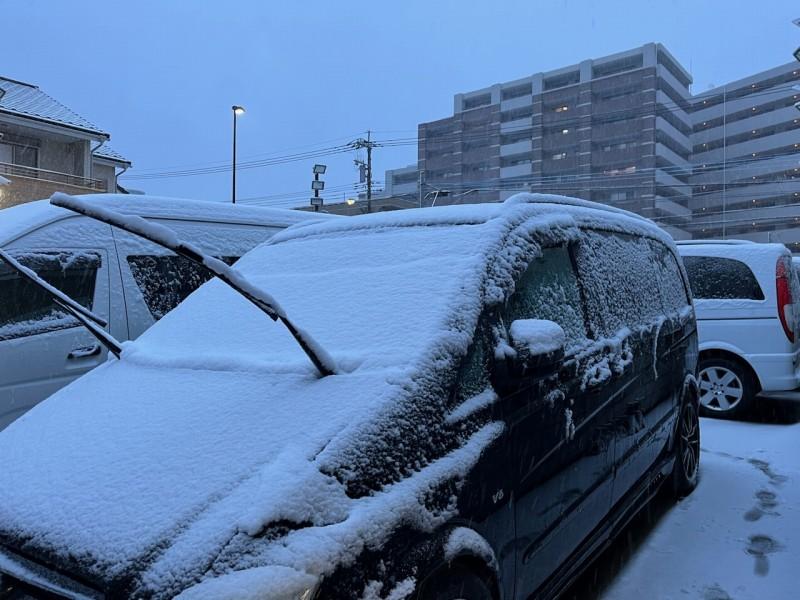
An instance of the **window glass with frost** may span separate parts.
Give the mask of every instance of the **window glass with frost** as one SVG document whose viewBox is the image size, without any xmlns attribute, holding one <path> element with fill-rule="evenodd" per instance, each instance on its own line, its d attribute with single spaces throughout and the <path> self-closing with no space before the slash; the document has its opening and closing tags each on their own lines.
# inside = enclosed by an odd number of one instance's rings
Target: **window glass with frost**
<svg viewBox="0 0 800 600">
<path fill-rule="evenodd" d="M 648 239 L 625 234 L 597 231 L 584 231 L 575 253 L 579 273 L 583 282 L 591 323 L 601 336 L 612 337 L 624 327 L 633 328 L 653 322 L 663 314 L 661 293 L 657 289 L 659 274 L 655 264 L 656 259 Z"/>
<path fill-rule="evenodd" d="M 587 331 L 577 278 L 572 265 L 569 250 L 565 245 L 560 247 L 544 248 L 541 256 L 532 262 L 517 284 L 517 289 L 508 302 L 506 313 L 506 325 L 517 319 L 539 319 L 553 321 L 561 326 L 567 336 L 567 352 L 583 344 L 587 339 Z"/>
<path fill-rule="evenodd" d="M 651 240 L 649 241 L 653 254 L 656 273 L 657 288 L 661 296 L 662 305 L 666 314 L 679 312 L 690 303 L 685 284 L 676 257 L 668 247 L 661 243 Z"/>
<path fill-rule="evenodd" d="M 141 292 L 145 302 L 155 320 L 161 319 L 165 314 L 173 309 L 201 285 L 211 278 L 210 273 L 192 261 L 176 255 L 130 255 L 127 259 L 134 279 Z M 221 257 L 229 265 L 236 261 L 237 257 Z"/>
<path fill-rule="evenodd" d="M 37 285 L 22 277 L 14 270 L 0 260 L 0 340 L 14 339 L 66 328 L 80 326 L 79 322 L 54 303 L 49 295 Z M 94 297 L 97 272 L 101 265 L 101 256 L 92 252 L 25 252 L 15 254 L 15 258 L 22 264 L 36 272 L 38 276 L 76 301 L 91 310 Z"/>
<path fill-rule="evenodd" d="M 688 274 L 693 296 L 698 299 L 741 299 L 764 300 L 764 294 L 754 274 L 745 263 L 734 259 L 717 257 L 697 256 L 684 256 L 683 261 Z"/>
</svg>

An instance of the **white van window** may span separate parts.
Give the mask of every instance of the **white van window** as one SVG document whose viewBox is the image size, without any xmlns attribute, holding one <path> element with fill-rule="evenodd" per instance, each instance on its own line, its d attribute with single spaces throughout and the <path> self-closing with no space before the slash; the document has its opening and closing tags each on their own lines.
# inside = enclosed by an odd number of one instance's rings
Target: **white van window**
<svg viewBox="0 0 800 600">
<path fill-rule="evenodd" d="M 741 299 L 764 300 L 765 296 L 754 274 L 745 263 L 735 259 L 703 256 L 684 256 L 683 259 L 694 297 L 698 299 Z"/>
<path fill-rule="evenodd" d="M 521 278 L 516 291 L 509 300 L 506 314 L 509 323 L 516 319 L 541 319 L 553 321 L 562 327 L 567 337 L 568 350 L 583 344 L 587 338 L 587 330 L 582 306 L 578 281 L 572 265 L 569 249 L 564 246 L 543 249 L 541 256 L 533 261 Z"/>
<path fill-rule="evenodd" d="M 201 285 L 212 277 L 208 272 L 188 259 L 175 255 L 129 255 L 127 259 L 133 277 L 142 294 L 149 311 L 155 320 L 160 319 L 184 300 Z M 219 257 L 228 265 L 233 264 L 239 257 Z"/>
<path fill-rule="evenodd" d="M 12 339 L 78 326 L 79 322 L 57 306 L 43 290 L 20 275 L 0 259 L 0 340 Z M 36 272 L 40 277 L 84 306 L 91 310 L 94 296 L 97 272 L 101 265 L 100 255 L 93 252 L 23 252 L 13 254 L 20 263 Z"/>
</svg>

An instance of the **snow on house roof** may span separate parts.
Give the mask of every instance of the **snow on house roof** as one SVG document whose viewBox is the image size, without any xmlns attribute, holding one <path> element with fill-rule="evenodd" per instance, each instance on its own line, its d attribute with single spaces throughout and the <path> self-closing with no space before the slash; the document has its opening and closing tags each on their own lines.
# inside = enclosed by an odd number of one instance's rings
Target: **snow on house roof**
<svg viewBox="0 0 800 600">
<path fill-rule="evenodd" d="M 502 429 L 502 423 L 487 423 L 457 446 L 404 474 L 402 461 L 382 460 L 388 452 L 414 453 L 405 437 L 435 419 L 433 411 L 443 412 L 448 378 L 467 351 L 483 305 L 501 302 L 513 291 L 514 278 L 539 251 L 535 236 L 559 232 L 568 240 L 580 235 L 580 225 L 595 225 L 670 239 L 650 222 L 590 207 L 537 202 L 529 195 L 513 203 L 454 206 L 382 213 L 296 225 L 243 256 L 235 267 L 244 277 L 274 295 L 292 318 L 332 354 L 341 372 L 321 379 L 286 330 L 218 280 L 206 283 L 135 341 L 126 343 L 121 360 L 107 362 L 32 409 L 0 434 L 0 534 L 5 539 L 24 539 L 27 553 L 48 552 L 90 580 L 110 581 L 135 569 L 141 595 L 173 596 L 215 566 L 246 560 L 318 575 L 357 555 L 365 545 L 375 547 L 398 521 L 431 525 L 444 516 L 428 513 L 418 500 L 448 477 L 462 477 Z M 373 493 L 353 498 L 333 474 L 377 462 L 398 468 L 399 480 Z M 311 523 L 271 541 L 263 530 L 275 522 Z M 382 451 L 369 453 L 378 439 Z M 268 580 L 286 573 L 264 573 Z"/>
<path fill-rule="evenodd" d="M 130 161 L 107 144 L 104 144 L 92 153 L 94 157 L 124 164 L 130 166 Z"/>
<path fill-rule="evenodd" d="M 11 79 L 0 77 L 0 112 L 34 119 L 90 133 L 100 137 L 108 138 L 109 134 L 76 113 L 44 92 L 37 86 Z"/>
</svg>

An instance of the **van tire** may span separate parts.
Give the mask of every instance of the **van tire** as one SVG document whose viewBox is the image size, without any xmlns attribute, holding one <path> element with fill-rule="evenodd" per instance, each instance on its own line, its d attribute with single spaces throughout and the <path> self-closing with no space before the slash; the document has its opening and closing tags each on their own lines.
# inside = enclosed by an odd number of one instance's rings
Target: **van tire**
<svg viewBox="0 0 800 600">
<path fill-rule="evenodd" d="M 757 381 L 750 370 L 737 361 L 732 360 L 726 357 L 712 355 L 700 359 L 698 367 L 698 383 L 700 390 L 700 416 L 730 419 L 737 419 L 749 412 L 753 404 L 753 400 L 759 389 Z"/>
<path fill-rule="evenodd" d="M 465 566 L 456 563 L 438 570 L 425 580 L 422 586 L 418 589 L 415 597 L 419 600 L 493 600 L 494 596 L 491 585 L 482 577 Z"/>
</svg>

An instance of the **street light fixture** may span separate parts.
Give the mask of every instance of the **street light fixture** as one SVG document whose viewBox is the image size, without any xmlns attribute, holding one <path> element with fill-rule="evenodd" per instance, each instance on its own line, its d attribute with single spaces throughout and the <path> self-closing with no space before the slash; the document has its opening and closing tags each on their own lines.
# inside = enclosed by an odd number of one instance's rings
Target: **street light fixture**
<svg viewBox="0 0 800 600">
<path fill-rule="evenodd" d="M 320 191 L 324 190 L 325 186 L 324 181 L 320 180 L 320 176 L 326 173 L 326 165 L 320 164 L 315 164 L 312 169 L 314 177 L 312 181 L 311 188 L 315 195 L 310 199 L 310 203 L 314 208 L 314 212 L 319 211 L 320 207 L 324 204 L 324 200 L 320 196 Z"/>
<path fill-rule="evenodd" d="M 237 122 L 237 117 L 245 113 L 245 109 L 243 107 L 236 105 L 232 105 L 233 119 L 233 141 L 232 164 L 232 203 L 236 203 L 236 150 L 237 146 L 236 142 Z"/>
</svg>

